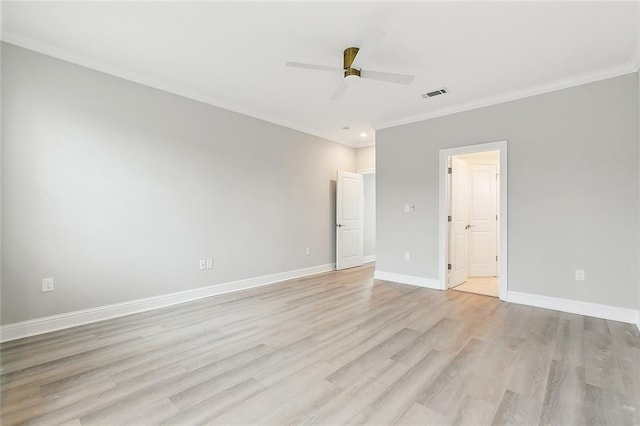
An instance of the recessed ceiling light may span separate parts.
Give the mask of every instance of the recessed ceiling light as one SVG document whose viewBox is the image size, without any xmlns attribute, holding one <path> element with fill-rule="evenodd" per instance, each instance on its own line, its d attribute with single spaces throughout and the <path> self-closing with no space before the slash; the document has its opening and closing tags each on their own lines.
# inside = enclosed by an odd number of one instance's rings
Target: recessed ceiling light
<svg viewBox="0 0 640 426">
<path fill-rule="evenodd" d="M 341 128 L 344 130 L 350 130 L 350 127 L 349 126 L 345 126 Z"/>
<path fill-rule="evenodd" d="M 363 137 L 367 137 L 367 133 L 365 132 L 361 132 L 360 135 L 360 137 L 365 138 Z"/>
</svg>

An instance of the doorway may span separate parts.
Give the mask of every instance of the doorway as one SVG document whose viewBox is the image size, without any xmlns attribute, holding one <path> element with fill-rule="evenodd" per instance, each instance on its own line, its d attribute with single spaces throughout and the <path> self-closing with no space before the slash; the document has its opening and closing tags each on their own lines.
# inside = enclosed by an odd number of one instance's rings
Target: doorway
<svg viewBox="0 0 640 426">
<path fill-rule="evenodd" d="M 440 154 L 441 183 L 440 188 L 441 228 L 440 238 L 441 284 L 443 289 L 451 289 L 497 297 L 506 300 L 507 293 L 506 234 L 506 141 L 442 150 Z"/>
</svg>

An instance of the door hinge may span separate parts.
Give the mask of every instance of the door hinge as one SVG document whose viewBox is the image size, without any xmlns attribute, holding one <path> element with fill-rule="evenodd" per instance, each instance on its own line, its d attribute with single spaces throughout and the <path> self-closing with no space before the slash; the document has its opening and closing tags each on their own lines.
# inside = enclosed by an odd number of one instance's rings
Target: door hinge
<svg viewBox="0 0 640 426">
<path fill-rule="evenodd" d="M 448 167 L 448 174 L 452 174 L 452 167 Z"/>
<path fill-rule="evenodd" d="M 496 222 L 498 219 L 498 215 L 496 215 Z"/>
<path fill-rule="evenodd" d="M 496 255 L 496 261 L 498 261 L 498 255 Z"/>
<path fill-rule="evenodd" d="M 447 269 L 450 270 L 452 269 L 452 265 L 450 263 L 447 265 Z"/>
<path fill-rule="evenodd" d="M 452 222 L 452 216 L 448 216 L 448 220 L 446 221 L 451 222 Z"/>
</svg>

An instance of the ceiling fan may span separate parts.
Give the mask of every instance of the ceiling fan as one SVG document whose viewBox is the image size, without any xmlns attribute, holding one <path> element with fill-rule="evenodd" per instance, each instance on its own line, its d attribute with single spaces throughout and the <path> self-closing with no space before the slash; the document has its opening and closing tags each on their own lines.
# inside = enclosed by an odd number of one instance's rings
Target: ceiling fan
<svg viewBox="0 0 640 426">
<path fill-rule="evenodd" d="M 416 76 L 402 74 L 374 71 L 362 69 L 362 63 L 366 61 L 367 57 L 365 54 L 368 50 L 363 51 L 357 47 L 349 47 L 344 50 L 343 57 L 343 68 L 294 62 L 287 62 L 285 66 L 322 71 L 337 72 L 344 72 L 344 79 L 336 90 L 332 98 L 333 100 L 337 100 L 341 98 L 347 88 L 349 80 L 353 79 L 362 78 L 378 80 L 393 83 L 405 85 L 410 85 Z M 372 43 L 366 43 L 368 46 Z"/>
</svg>

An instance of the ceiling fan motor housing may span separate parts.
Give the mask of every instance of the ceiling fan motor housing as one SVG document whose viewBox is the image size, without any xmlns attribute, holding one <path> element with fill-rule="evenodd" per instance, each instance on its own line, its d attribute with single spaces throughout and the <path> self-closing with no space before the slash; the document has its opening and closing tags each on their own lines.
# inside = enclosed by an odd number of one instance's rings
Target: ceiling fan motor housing
<svg viewBox="0 0 640 426">
<path fill-rule="evenodd" d="M 344 76 L 346 78 L 354 76 L 356 77 L 360 77 L 360 70 L 355 69 L 350 67 L 352 64 L 360 48 L 354 47 L 350 47 L 344 50 L 343 60 Z"/>
</svg>

